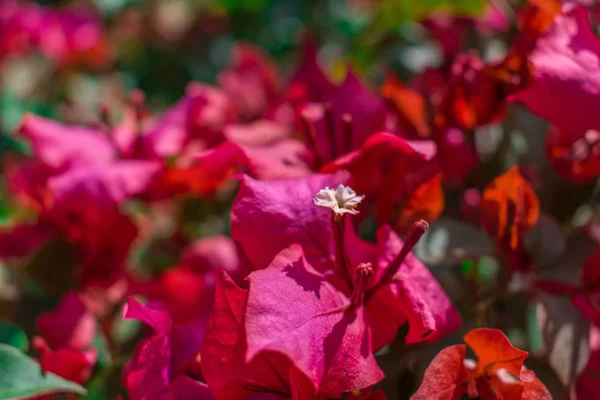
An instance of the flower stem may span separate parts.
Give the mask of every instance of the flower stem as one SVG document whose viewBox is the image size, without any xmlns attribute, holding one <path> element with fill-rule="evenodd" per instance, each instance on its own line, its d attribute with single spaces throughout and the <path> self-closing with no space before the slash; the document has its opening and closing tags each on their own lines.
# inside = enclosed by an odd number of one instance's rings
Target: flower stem
<svg viewBox="0 0 600 400">
<path fill-rule="evenodd" d="M 348 285 L 349 289 L 353 290 L 353 283 L 349 258 L 346 253 L 344 243 L 345 218 L 345 214 L 341 214 L 332 213 L 332 227 L 334 239 L 335 251 L 336 266 L 341 275 Z"/>
</svg>

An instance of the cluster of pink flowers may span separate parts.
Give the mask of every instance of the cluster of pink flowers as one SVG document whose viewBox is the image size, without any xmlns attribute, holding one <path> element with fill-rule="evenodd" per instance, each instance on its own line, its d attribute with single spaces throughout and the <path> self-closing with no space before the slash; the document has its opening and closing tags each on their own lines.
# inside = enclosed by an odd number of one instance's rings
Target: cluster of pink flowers
<svg viewBox="0 0 600 400">
<path fill-rule="evenodd" d="M 110 56 L 109 46 L 102 24 L 95 12 L 83 6 L 75 6 L 63 9 L 56 9 L 41 6 L 29 1 L 23 2 L 16 0 L 5 0 L 0 3 L 0 60 L 16 54 L 23 54 L 33 51 L 39 52 L 59 65 L 65 66 L 75 64 L 82 64 L 94 67 L 102 66 L 107 62 Z"/>
<path fill-rule="evenodd" d="M 540 223 L 541 206 L 534 190 L 536 175 L 515 166 L 489 182 L 481 192 L 465 183 L 482 162 L 474 146 L 476 128 L 504 119 L 507 104 L 518 102 L 551 123 L 546 145 L 548 162 L 560 176 L 577 183 L 600 178 L 600 123 L 594 105 L 600 102 L 600 41 L 589 28 L 590 8 L 573 4 L 547 8 L 531 3 L 519 12 L 521 32 L 503 59 L 486 63 L 473 53 L 460 53 L 449 42 L 442 67 L 427 70 L 406 84 L 391 74 L 377 93 L 368 87 L 350 67 L 341 83 L 332 82 L 319 66 L 315 46 L 306 40 L 303 58 L 292 77 L 286 80 L 270 58 L 248 43 L 237 46 L 229 66 L 219 74 L 216 86 L 191 82 L 183 97 L 159 116 L 147 110 L 142 92 L 133 92 L 119 119 L 108 105 L 99 110 L 99 119 L 87 126 L 68 125 L 31 114 L 24 116 L 16 134 L 31 145 L 31 155 L 7 164 L 3 183 L 22 212 L 9 229 L 0 231 L 0 258 L 18 261 L 57 243 L 69 243 L 76 268 L 56 310 L 38 316 L 33 344 L 42 368 L 82 385 L 89 380 L 98 361 L 97 332 L 110 332 L 115 311 L 122 309 L 122 318 L 139 320 L 149 328 L 123 369 L 122 383 L 129 399 L 266 399 L 385 398 L 374 386 L 385 377 L 373 354 L 400 339 L 407 346 L 432 343 L 461 328 L 461 315 L 442 287 L 412 251 L 444 210 L 444 187 L 461 192 L 463 218 L 493 239 L 493 252 L 504 260 L 507 274 L 532 276 L 524 292 L 567 295 L 592 323 L 600 325 L 597 244 L 585 264 L 580 286 L 551 282 L 535 274 L 536 255 L 528 244 L 528 234 Z M 456 399 L 463 395 L 485 399 L 551 399 L 550 394 L 533 372 L 522 365 L 528 353 L 515 348 L 499 330 L 475 329 L 464 337 L 478 360 L 467 358 L 465 344 L 448 347 L 434 359 L 413 399 Z M 29 3 L 0 3 L 0 44 L 3 54 L 37 47 L 47 56 L 67 63 L 80 57 L 98 58 L 104 50 L 101 29 L 84 13 L 48 10 Z M 230 212 L 230 234 L 193 240 L 185 228 L 184 199 L 230 196 L 237 187 Z M 161 229 L 165 243 L 179 257 L 175 264 L 148 279 L 131 267 L 133 253 Z M 591 374 L 579 376 L 576 386 L 579 399 L 587 399 L 600 384 Z M 376 224 L 376 242 L 368 241 L 356 233 L 362 223 Z M 427 26 L 443 37 L 442 26 L 432 19 Z M 592 372 L 598 357 L 594 352 L 587 367 Z M 141 202 L 142 211 L 127 206 Z M 131 296 L 148 299 L 144 305 Z M 452 22 L 461 30 L 465 21 Z"/>
</svg>

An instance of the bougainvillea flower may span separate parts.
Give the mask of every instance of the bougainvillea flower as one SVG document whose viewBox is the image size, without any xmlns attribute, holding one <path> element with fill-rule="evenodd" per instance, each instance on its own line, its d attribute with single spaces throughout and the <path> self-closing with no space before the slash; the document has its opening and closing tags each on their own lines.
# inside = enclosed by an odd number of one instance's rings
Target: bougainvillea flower
<svg viewBox="0 0 600 400">
<path fill-rule="evenodd" d="M 217 145 L 223 141 L 223 130 L 227 124 L 235 120 L 237 116 L 234 105 L 223 90 L 195 82 L 188 85 L 185 95 L 172 106 L 167 109 L 162 116 L 155 121 L 149 121 L 141 138 L 141 153 L 136 156 L 145 158 L 152 157 L 162 158 L 180 156 L 187 146 L 195 148 L 199 151 Z M 135 124 L 129 128 L 129 134 L 121 132 L 121 136 L 135 137 L 140 135 Z"/>
<path fill-rule="evenodd" d="M 257 48 L 249 44 L 241 44 L 234 49 L 229 67 L 218 75 L 218 84 L 229 96 L 236 105 L 240 116 L 247 120 L 252 120 L 264 115 L 280 96 L 282 81 L 275 63 Z"/>
<path fill-rule="evenodd" d="M 441 173 L 439 173 L 428 181 L 420 185 L 406 200 L 400 207 L 396 207 L 397 215 L 393 212 L 390 220 L 392 225 L 396 231 L 402 234 L 407 234 L 412 225 L 419 220 L 434 221 L 440 216 L 444 208 L 444 195 L 441 183 L 442 177 Z"/>
<path fill-rule="evenodd" d="M 97 358 L 98 352 L 92 345 L 97 330 L 95 317 L 88 310 L 77 292 L 68 292 L 64 296 L 56 310 L 41 314 L 36 320 L 36 327 L 41 336 L 33 339 L 33 346 L 41 357 L 40 363 L 43 370 L 49 371 L 81 384 L 88 381 Z"/>
<path fill-rule="evenodd" d="M 98 129 L 61 124 L 29 113 L 24 118 L 18 131 L 30 141 L 36 158 L 43 162 L 46 166 L 54 170 L 54 178 L 58 180 L 55 184 L 57 190 L 60 191 L 85 188 L 89 192 L 116 195 L 111 197 L 119 203 L 126 197 L 138 194 L 147 188 L 161 167 L 162 163 L 154 160 L 120 160 L 121 150 L 109 135 Z M 94 177 L 88 182 L 85 178 L 89 176 Z"/>
<path fill-rule="evenodd" d="M 440 110 L 435 117 L 435 122 L 438 127 L 445 127 L 454 126 L 466 131 L 472 131 L 476 126 L 484 125 L 493 121 L 499 117 L 503 111 L 504 100 L 499 94 L 496 80 L 486 73 L 485 63 L 474 54 L 460 54 L 455 60 L 452 66 L 448 86 L 443 99 Z"/>
<path fill-rule="evenodd" d="M 73 7 L 57 10 L 47 9 L 46 18 L 39 23 L 46 25 L 41 29 L 38 45 L 42 53 L 49 58 L 54 60 L 59 66 L 66 66 L 78 64 L 99 68 L 105 66 L 111 57 L 108 39 L 99 17 L 92 10 L 82 7 Z"/>
<path fill-rule="evenodd" d="M 216 236 L 199 240 L 183 250 L 176 267 L 171 268 L 157 277 L 148 282 L 135 281 L 131 283 L 130 293 L 143 296 L 154 301 L 159 301 L 169 313 L 175 324 L 197 320 L 206 321 L 211 310 L 215 287 L 221 272 L 225 271 L 238 282 L 242 282 L 251 270 L 244 256 L 239 247 L 231 238 L 224 236 Z"/>
<path fill-rule="evenodd" d="M 532 80 L 525 90 L 515 93 L 509 100 L 522 102 L 535 114 L 547 120 L 561 130 L 567 130 L 583 134 L 589 129 L 600 129 L 600 120 L 593 110 L 600 101 L 600 71 L 596 70 L 600 54 L 600 42 L 591 29 L 588 18 L 588 10 L 583 7 L 565 6 L 564 13 L 556 17 L 550 30 L 543 36 L 538 39 L 537 44 L 530 57 L 534 70 Z M 561 94 L 555 103 L 546 101 L 551 95 Z"/>
<path fill-rule="evenodd" d="M 279 141 L 268 146 L 257 147 L 247 146 L 239 146 L 244 150 L 245 154 L 248 159 L 247 172 L 249 175 L 262 180 L 286 179 L 305 176 L 313 172 L 309 166 L 306 159 L 306 146 L 300 141 L 292 138 Z"/>
<path fill-rule="evenodd" d="M 436 356 L 427 369 L 421 385 L 417 391 L 410 399 L 415 400 L 453 400 L 465 395 L 469 398 L 478 398 L 485 400 L 507 399 L 505 400 L 552 399 L 551 395 L 534 373 L 523 366 L 528 353 L 515 348 L 501 331 L 496 329 L 480 328 L 468 332 L 464 337 L 465 345 L 454 345 L 443 350 Z M 466 358 L 467 345 L 475 354 L 476 360 Z"/>
<path fill-rule="evenodd" d="M 221 270 L 226 271 L 230 276 L 244 278 L 247 274 L 247 268 L 246 261 L 237 243 L 227 236 L 212 236 L 194 242 L 182 252 L 178 265 L 186 266 L 201 274 L 211 274 L 210 280 L 216 284 Z"/>
<path fill-rule="evenodd" d="M 304 132 L 307 137 L 307 144 L 318 160 L 317 169 L 321 165 L 359 148 L 371 134 L 381 131 L 385 128 L 385 121 L 387 112 L 384 101 L 365 87 L 354 73 L 350 70 L 342 84 L 337 88 L 325 104 L 308 104 L 302 113 L 305 123 Z"/>
<path fill-rule="evenodd" d="M 200 196 L 212 196 L 226 183 L 228 178 L 248 164 L 248 160 L 244 150 L 233 142 L 226 141 L 218 146 L 187 157 L 182 157 L 174 167 L 166 170 L 155 183 L 156 190 L 165 192 L 169 194 L 190 193 Z"/>
<path fill-rule="evenodd" d="M 349 171 L 351 175 L 350 184 L 358 192 L 376 198 L 376 215 L 380 223 L 391 223 L 395 225 L 400 222 L 398 214 L 420 186 L 429 182 L 429 186 L 422 188 L 420 195 L 430 194 L 432 208 L 428 214 L 436 219 L 439 214 L 439 199 L 432 199 L 440 194 L 434 190 L 440 181 L 431 181 L 438 171 L 435 146 L 431 141 L 417 141 L 411 142 L 387 133 L 377 133 L 370 136 L 359 150 L 348 154 L 323 167 L 322 172 L 329 172 L 341 169 Z M 413 221 L 408 225 L 401 229 L 409 229 Z"/>
<path fill-rule="evenodd" d="M 37 50 L 62 67 L 76 64 L 94 67 L 102 67 L 110 60 L 110 51 L 106 35 L 98 17 L 89 9 L 82 7 L 74 7 L 56 10 L 52 8 L 40 6 L 32 2 L 21 2 L 9 0 L 2 3 L 0 22 L 1 39 L 0 44 L 0 54 L 4 56 L 12 54 L 22 54 L 32 50 Z"/>
<path fill-rule="evenodd" d="M 64 378 L 80 384 L 85 384 L 91 376 L 93 368 L 97 359 L 97 350 L 93 348 L 83 351 L 75 349 L 65 348 L 60 348 L 56 350 L 51 349 L 41 337 L 34 337 L 32 344 L 33 347 L 40 356 L 40 365 L 42 370 L 54 373 Z"/>
<path fill-rule="evenodd" d="M 0 53 L 3 57 L 14 54 L 23 54 L 29 51 L 37 42 L 41 26 L 32 27 L 27 21 L 42 20 L 44 12 L 42 8 L 33 3 L 25 2 L 21 2 L 14 0 L 3 1 L 0 5 Z"/>
<path fill-rule="evenodd" d="M 267 182 L 244 178 L 232 209 L 232 238 L 238 241 L 255 269 L 264 269 L 281 250 L 295 243 L 302 246 L 304 257 L 311 266 L 326 276 L 341 277 L 346 284 L 351 284 L 353 271 L 360 263 L 371 263 L 375 268 L 375 284 L 379 286 L 370 296 L 366 306 L 367 312 L 375 315 L 378 309 L 387 309 L 386 325 L 373 330 L 374 347 L 379 348 L 393 339 L 399 327 L 405 323 L 409 322 L 409 333 L 406 339 L 407 343 L 413 343 L 438 337 L 458 327 L 460 318 L 441 288 L 423 265 L 410 253 L 402 256 L 403 262 L 400 266 L 391 265 L 403 246 L 402 241 L 387 227 L 381 228 L 378 234 L 378 246 L 372 245 L 357 238 L 350 223 L 340 232 L 332 222 L 332 214 L 335 208 L 315 207 L 313 197 L 324 187 L 337 187 L 348 179 L 347 174 L 339 173 L 335 175 L 314 175 L 309 177 L 282 181 Z M 395 274 L 382 278 L 383 271 L 398 268 L 398 276 L 408 276 L 407 280 L 392 278 Z M 259 223 L 265 228 L 260 230 L 252 229 Z M 344 292 L 350 297 L 350 288 Z M 267 247 L 260 243 L 271 243 Z"/>
<path fill-rule="evenodd" d="M 288 83 L 286 98 L 294 105 L 299 106 L 306 103 L 322 103 L 327 101 L 331 96 L 335 89 L 335 85 L 331 82 L 318 64 L 316 44 L 309 39 L 305 39 L 303 45 L 303 57 L 296 71 Z"/>
<path fill-rule="evenodd" d="M 347 311 L 333 312 L 350 305 L 350 300 L 307 263 L 300 246 L 294 245 L 278 254 L 267 269 L 254 272 L 248 277 L 250 286 L 245 317 L 246 338 L 248 346 L 246 356 L 247 363 L 262 353 L 273 352 L 284 355 L 292 361 L 299 372 L 306 376 L 314 387 L 312 391 L 336 395 L 370 386 L 383 378 L 383 373 L 378 367 L 369 345 L 371 339 L 363 307 L 350 307 Z M 364 290 L 373 273 L 371 268 L 363 264 L 364 275 L 361 266 L 357 267 L 354 298 L 361 295 L 359 291 Z"/>
<path fill-rule="evenodd" d="M 192 343 L 180 343 L 176 347 L 173 339 L 174 329 L 168 312 L 155 307 L 142 305 L 130 297 L 123 309 L 123 318 L 136 319 L 143 322 L 152 328 L 152 334 L 137 345 L 133 356 L 123 370 L 123 384 L 132 400 L 154 398 L 209 399 L 205 386 L 188 376 L 178 368 L 173 367 L 172 362 L 176 353 L 182 350 L 180 346 L 187 346 L 186 352 L 196 352 L 200 349 L 190 348 Z M 175 394 L 182 396 L 177 398 Z"/>
<path fill-rule="evenodd" d="M 92 163 L 109 162 L 117 157 L 118 151 L 102 131 L 92 128 L 66 125 L 32 114 L 27 114 L 23 119 L 18 132 L 29 140 L 36 157 L 52 168 L 57 169 L 83 163 Z"/>
<path fill-rule="evenodd" d="M 250 285 L 248 292 L 239 288 L 228 278 L 224 278 L 217 289 L 216 301 L 202 352 L 202 368 L 213 394 L 218 398 L 224 398 L 250 390 L 286 395 L 314 397 L 317 393 L 334 397 L 344 392 L 366 388 L 381 379 L 383 375 L 372 358 L 372 346 L 380 347 L 394 338 L 399 327 L 408 321 L 409 326 L 408 343 L 425 340 L 430 335 L 439 336 L 444 328 L 456 328 L 460 318 L 426 270 L 409 252 L 425 229 L 421 222 L 409 236 L 405 247 L 389 228 L 381 231 L 379 244 L 385 248 L 377 259 L 375 271 L 370 262 L 360 264 L 354 269 L 352 282 L 348 287 L 340 274 L 324 273 L 312 267 L 304 255 L 304 246 L 294 244 L 278 253 L 267 268 L 253 272 L 248 278 Z M 245 334 L 247 348 L 224 349 L 223 337 L 227 337 L 227 343 L 242 342 Z M 432 315 L 430 307 L 446 305 L 444 314 Z M 239 358 L 245 356 L 246 365 Z M 265 366 L 271 363 L 271 370 Z"/>
<path fill-rule="evenodd" d="M 49 179 L 47 184 L 49 193 L 52 197 L 53 202 L 60 203 L 65 199 L 77 196 L 93 199 L 96 203 L 108 205 L 112 204 L 119 205 L 125 200 L 145 191 L 158 173 L 162 164 L 150 161 L 125 160 L 114 163 L 97 163 L 86 165 L 82 165 L 67 169 L 66 171 Z"/>
<path fill-rule="evenodd" d="M 491 182 L 483 192 L 480 205 L 480 213 L 482 226 L 491 235 L 497 238 L 498 242 L 502 247 L 515 250 L 519 244 L 520 238 L 537 223 L 540 213 L 540 206 L 539 201 L 531 185 L 521 176 L 518 167 L 513 167 Z"/>
<path fill-rule="evenodd" d="M 224 134 L 227 139 L 237 144 L 252 147 L 264 147 L 278 142 L 291 136 L 291 128 L 267 119 L 255 121 L 247 124 L 229 124 L 224 130 Z"/>
<path fill-rule="evenodd" d="M 534 70 L 530 84 L 523 90 L 514 94 L 509 100 L 524 103 L 532 112 L 554 124 L 547 137 L 547 155 L 558 173 L 567 178 L 579 181 L 586 181 L 596 178 L 600 173 L 600 147 L 599 140 L 600 120 L 592 110 L 599 101 L 600 71 L 596 69 L 600 55 L 600 42 L 590 27 L 588 8 L 569 5 L 563 8 L 564 13 L 556 17 L 550 30 L 539 39 L 530 57 Z M 546 102 L 547 96 L 560 93 L 559 100 L 555 102 Z"/>
<path fill-rule="evenodd" d="M 62 299 L 56 310 L 42 314 L 36 318 L 36 327 L 38 331 L 52 349 L 67 348 L 83 350 L 87 348 L 91 345 L 96 333 L 96 321 L 93 315 L 87 311 L 86 307 L 78 293 L 72 291 L 65 294 Z"/>
</svg>

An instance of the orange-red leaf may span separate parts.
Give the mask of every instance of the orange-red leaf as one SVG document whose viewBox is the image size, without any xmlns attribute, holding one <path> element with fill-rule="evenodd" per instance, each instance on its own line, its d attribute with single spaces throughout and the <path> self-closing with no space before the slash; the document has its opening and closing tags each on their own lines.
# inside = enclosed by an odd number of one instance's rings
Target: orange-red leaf
<svg viewBox="0 0 600 400">
<path fill-rule="evenodd" d="M 473 329 L 464 336 L 464 341 L 471 349 L 475 354 L 477 358 L 477 369 L 481 373 L 486 371 L 492 373 L 501 368 L 506 369 L 515 376 L 519 377 L 522 365 L 529 354 L 525 351 L 519 350 L 513 346 L 505 335 L 500 330 L 487 328 Z"/>
<path fill-rule="evenodd" d="M 398 79 L 394 75 L 389 74 L 381 90 L 382 96 L 391 102 L 404 120 L 407 123 L 415 130 L 418 136 L 424 138 L 429 136 L 429 127 L 427 122 L 426 109 L 426 104 L 424 99 L 418 92 L 407 87 Z"/>
<path fill-rule="evenodd" d="M 444 194 L 441 183 L 441 173 L 439 173 L 428 181 L 419 186 L 410 196 L 401 210 L 394 224 L 397 232 L 403 233 L 408 233 L 414 223 L 421 219 L 431 222 L 437 219 L 444 209 Z"/>
<path fill-rule="evenodd" d="M 417 391 L 411 398 L 411 400 L 458 400 L 466 392 L 467 386 L 466 374 L 463 365 L 463 361 L 466 354 L 466 345 L 455 345 L 446 348 L 439 353 L 433 360 L 426 370 L 424 376 L 422 384 Z"/>
<path fill-rule="evenodd" d="M 517 167 L 513 167 L 490 183 L 483 193 L 481 204 L 481 222 L 486 231 L 497 238 L 500 243 L 508 245 L 512 249 L 516 249 L 520 238 L 537 223 L 540 213 L 540 203 L 532 187 L 521 175 Z"/>
</svg>

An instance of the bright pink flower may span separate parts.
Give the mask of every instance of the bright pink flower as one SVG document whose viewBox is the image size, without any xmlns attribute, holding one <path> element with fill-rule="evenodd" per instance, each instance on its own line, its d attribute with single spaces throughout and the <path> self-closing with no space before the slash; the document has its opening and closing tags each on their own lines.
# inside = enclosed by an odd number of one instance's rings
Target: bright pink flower
<svg viewBox="0 0 600 400">
<path fill-rule="evenodd" d="M 254 272 L 248 278 L 250 285 L 245 316 L 245 324 L 247 348 L 245 361 L 251 364 L 254 358 L 267 356 L 271 352 L 285 356 L 310 384 L 305 390 L 306 395 L 320 393 L 335 396 L 345 392 L 369 387 L 384 377 L 378 366 L 370 348 L 371 336 L 364 307 L 352 306 L 350 295 L 346 295 L 307 262 L 300 246 L 294 245 L 281 251 L 266 269 Z M 358 271 L 356 278 L 360 284 L 355 286 L 353 296 L 358 297 L 373 275 L 371 268 L 370 275 L 362 276 Z"/>
<path fill-rule="evenodd" d="M 212 392 L 217 398 L 242 398 L 252 392 L 263 392 L 298 398 L 314 397 L 318 394 L 326 396 L 337 396 L 344 392 L 367 388 L 383 377 L 372 355 L 373 350 L 393 340 L 399 327 L 408 321 L 410 331 L 406 341 L 411 343 L 439 337 L 444 328 L 455 329 L 460 318 L 426 270 L 413 256 L 403 262 L 405 256 L 420 234 L 416 230 L 409 244 L 397 253 L 402 243 L 389 229 L 379 232 L 385 252 L 376 257 L 376 270 L 370 262 L 359 264 L 353 272 L 353 281 L 349 287 L 340 274 L 313 268 L 305 257 L 306 247 L 295 244 L 281 251 L 266 269 L 253 272 L 248 278 L 250 285 L 249 291 L 238 288 L 228 277 L 224 277 L 217 288 L 215 305 L 202 351 L 202 369 Z M 429 307 L 435 302 L 446 310 L 446 315 L 433 315 Z M 386 321 L 385 327 L 377 321 Z"/>
<path fill-rule="evenodd" d="M 293 244 L 299 244 L 308 263 L 325 276 L 344 281 L 347 286 L 355 268 L 362 263 L 371 263 L 375 268 L 374 287 L 365 306 L 368 313 L 377 313 L 386 308 L 385 326 L 375 326 L 378 318 L 373 318 L 373 341 L 376 349 L 392 340 L 399 327 L 405 323 L 409 323 L 408 344 L 438 337 L 458 327 L 461 319 L 439 285 L 420 262 L 410 254 L 402 256 L 403 264 L 389 266 L 399 253 L 403 242 L 387 227 L 382 227 L 378 234 L 378 245 L 374 246 L 356 237 L 351 224 L 347 224 L 338 241 L 335 237 L 330 209 L 322 207 L 315 208 L 311 203 L 314 195 L 321 189 L 346 183 L 348 176 L 342 172 L 335 175 L 315 175 L 305 178 L 268 182 L 261 182 L 245 177 L 232 209 L 232 238 L 240 243 L 253 267 L 257 269 L 264 269 L 281 250 Z M 398 276 L 407 276 L 406 280 L 383 277 L 384 271 L 399 268 Z M 352 289 L 332 283 L 348 297 Z M 339 254 L 340 242 L 347 253 L 347 260 Z M 342 259 L 346 267 L 340 268 L 339 264 Z M 259 230 L 253 228 L 259 225 L 263 228 Z"/>
<path fill-rule="evenodd" d="M 235 103 L 240 114 L 245 120 L 252 120 L 263 116 L 278 99 L 281 91 L 282 81 L 278 70 L 273 61 L 264 54 L 257 48 L 249 44 L 241 44 L 234 49 L 230 66 L 224 71 L 219 74 L 218 79 L 219 86 L 230 96 L 231 100 Z"/>
<path fill-rule="evenodd" d="M 45 56 L 53 60 L 61 66 L 67 66 L 75 64 L 81 64 L 99 68 L 106 65 L 111 58 L 109 43 L 99 18 L 94 11 L 83 7 L 73 7 L 58 10 L 46 9 L 37 45 Z"/>
<path fill-rule="evenodd" d="M 181 360 L 190 361 L 199 350 L 199 343 L 190 335 L 178 337 L 177 328 L 173 325 L 168 312 L 157 308 L 142 305 L 130 297 L 123 309 L 123 318 L 136 319 L 143 322 L 152 328 L 152 334 L 138 344 L 131 359 L 124 369 L 123 374 L 123 384 L 132 400 L 145 399 L 207 399 L 211 398 L 203 384 L 186 375 L 186 363 L 181 364 Z M 184 352 L 188 357 L 181 357 Z M 186 338 L 192 341 L 180 340 Z"/>
<path fill-rule="evenodd" d="M 99 19 L 95 13 L 89 9 L 81 7 L 74 7 L 57 10 L 47 7 L 43 7 L 31 2 L 20 2 L 10 0 L 1 2 L 0 11 L 0 52 L 3 56 L 13 54 L 21 54 L 36 49 L 60 66 L 69 66 L 75 64 L 81 64 L 93 67 L 103 67 L 110 59 L 110 51 L 105 33 Z"/>
<path fill-rule="evenodd" d="M 580 181 L 587 181 L 600 175 L 600 120 L 594 110 L 600 102 L 600 72 L 598 65 L 600 58 L 600 42 L 589 25 L 589 11 L 585 7 L 571 6 L 563 6 L 563 14 L 557 16 L 549 31 L 539 39 L 530 57 L 534 70 L 531 82 L 524 90 L 514 94 L 509 100 L 522 102 L 535 114 L 554 124 L 547 137 L 547 155 L 558 173 L 567 178 Z M 558 93 L 557 101 L 548 102 L 549 95 L 555 97 Z"/>
<path fill-rule="evenodd" d="M 160 158 L 181 156 L 187 146 L 194 148 L 198 151 L 217 145 L 224 140 L 223 130 L 227 124 L 235 120 L 236 116 L 234 105 L 225 92 L 205 84 L 195 82 L 188 85 L 185 95 L 165 112 L 157 121 L 149 123 L 141 140 L 140 150 L 141 154 L 137 157 L 155 157 Z M 134 131 L 128 135 L 135 136 L 140 134 Z"/>
<path fill-rule="evenodd" d="M 360 148 L 369 136 L 384 129 L 387 112 L 384 101 L 365 87 L 355 74 L 349 70 L 343 83 L 334 90 L 324 104 L 308 104 L 301 114 L 305 122 L 303 129 L 307 144 L 314 156 L 316 168 L 339 157 Z"/>
</svg>

